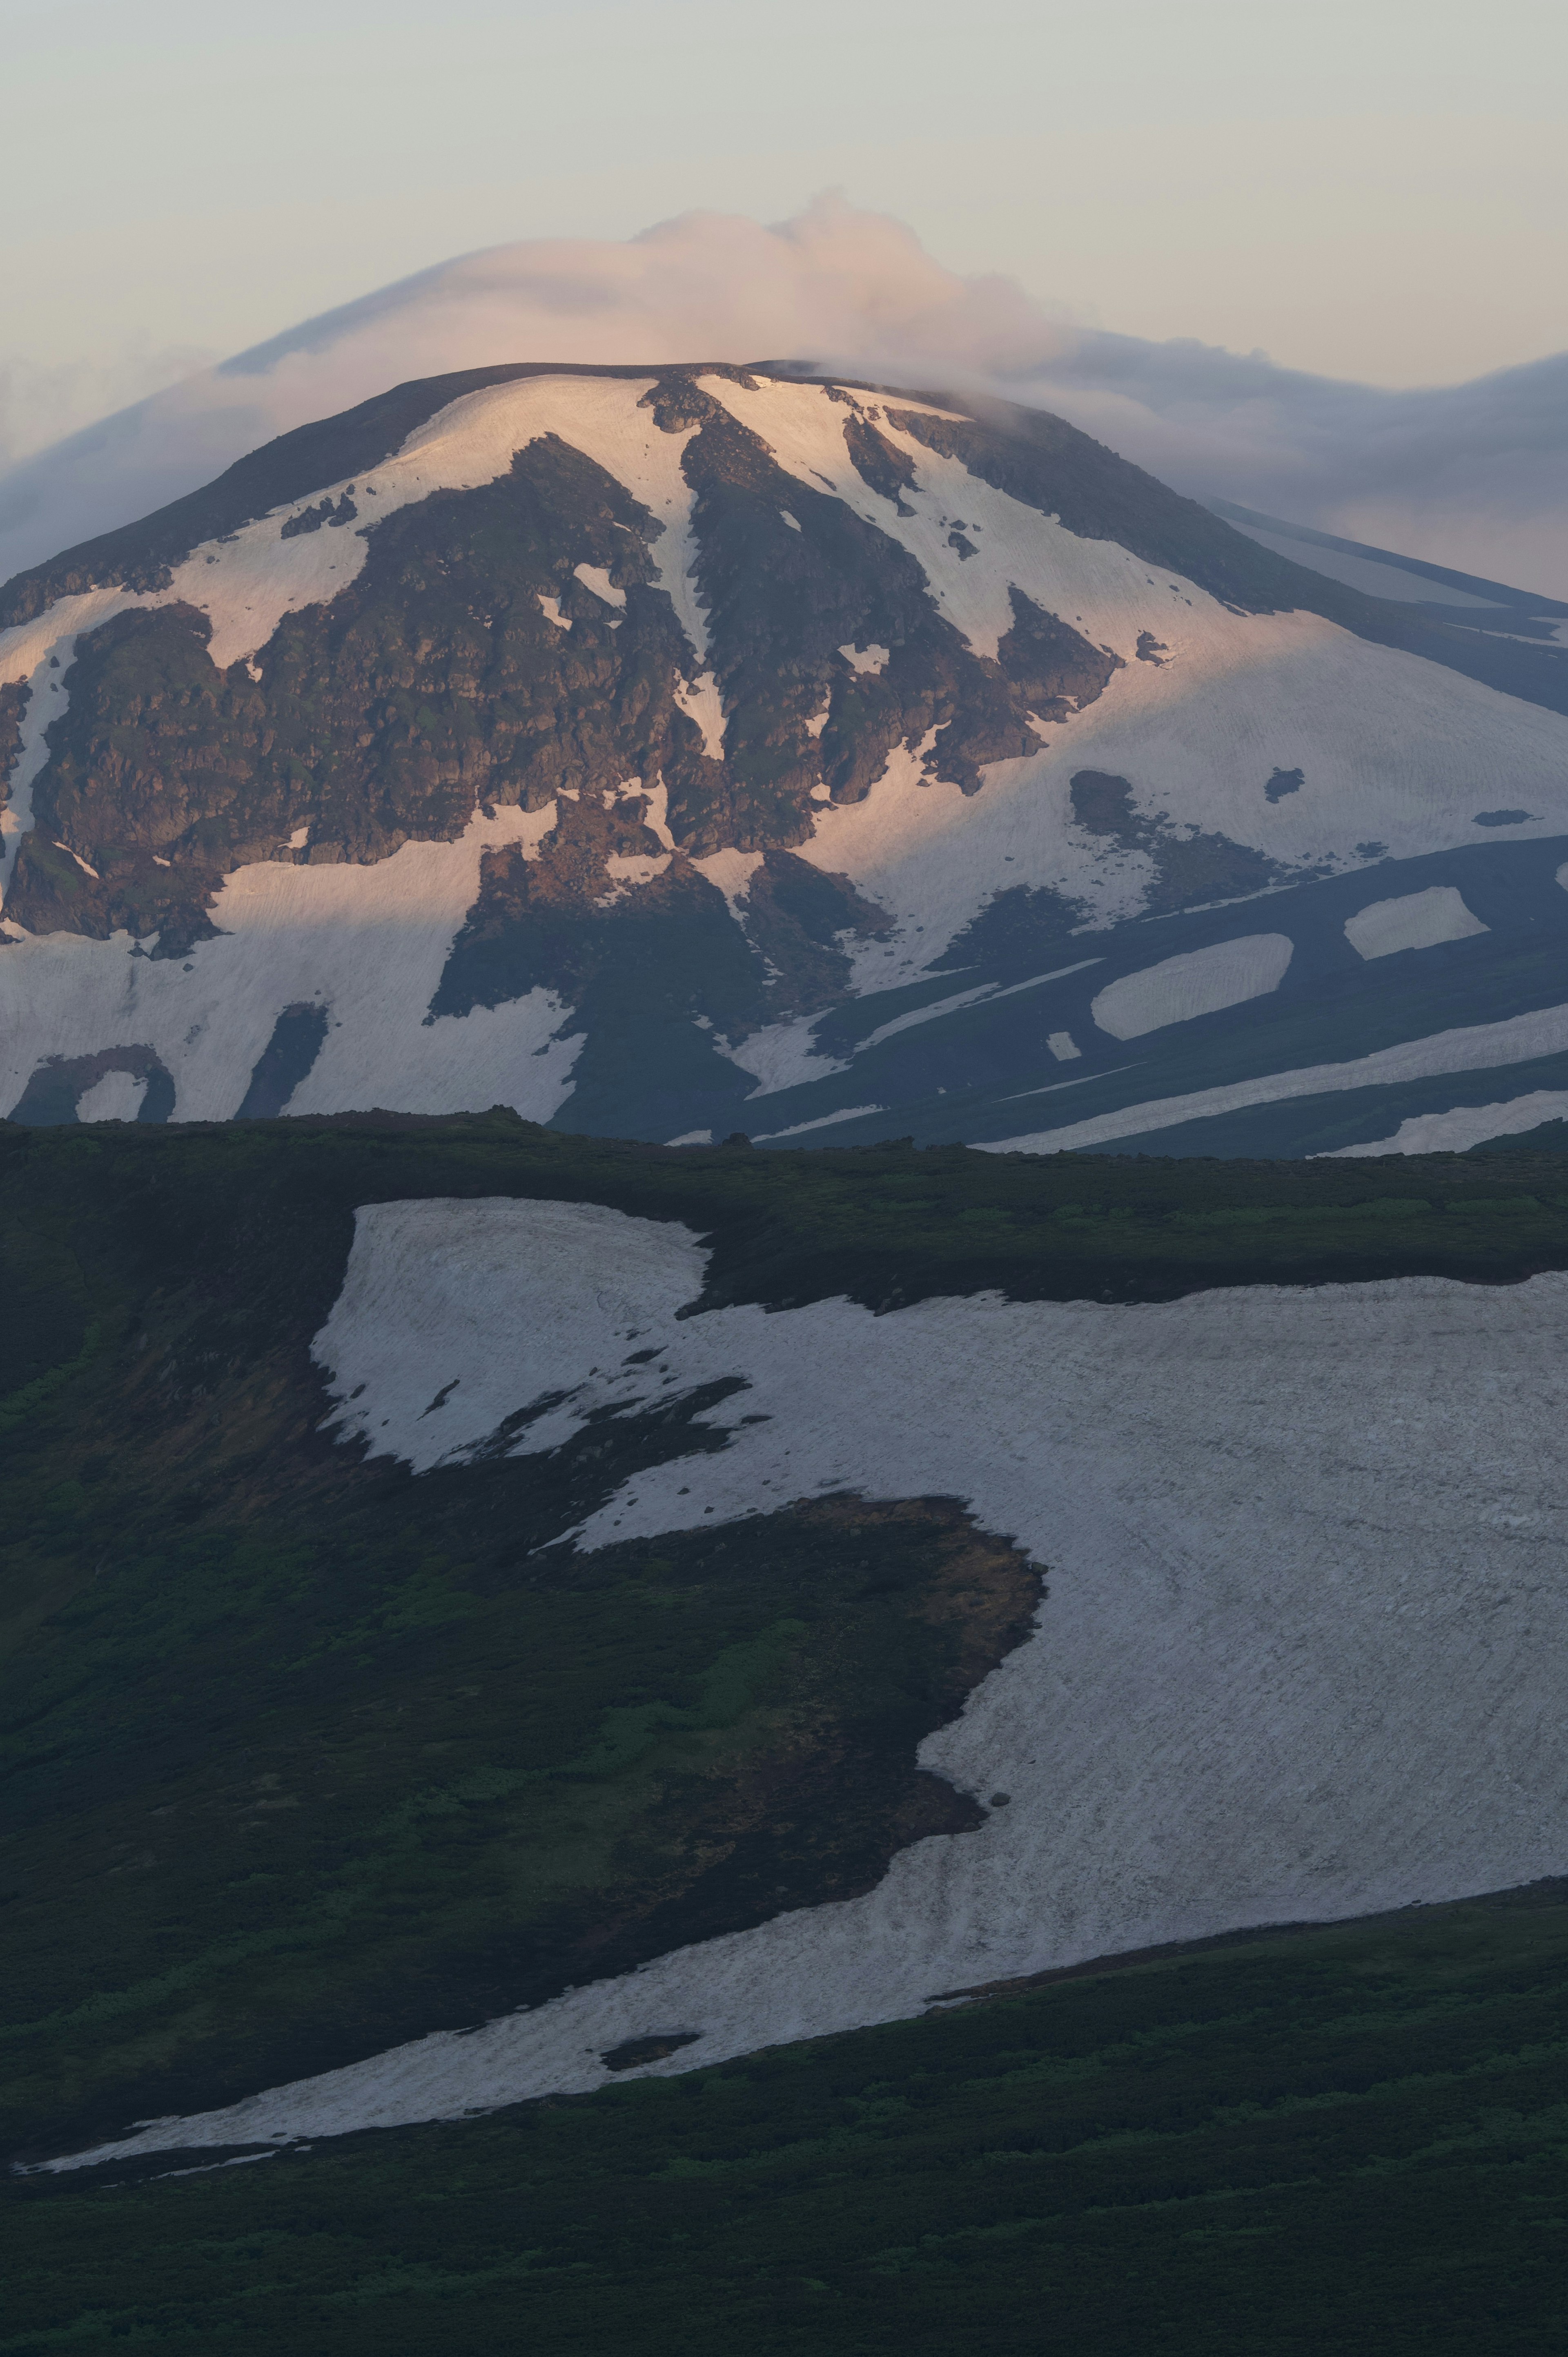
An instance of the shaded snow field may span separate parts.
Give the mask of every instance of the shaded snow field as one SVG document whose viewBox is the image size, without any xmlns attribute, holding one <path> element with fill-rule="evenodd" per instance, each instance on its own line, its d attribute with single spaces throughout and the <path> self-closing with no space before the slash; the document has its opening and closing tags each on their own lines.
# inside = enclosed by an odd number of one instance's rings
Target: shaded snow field
<svg viewBox="0 0 1568 2357">
<path fill-rule="evenodd" d="M 903 517 L 849 463 L 842 409 L 819 387 L 704 377 L 706 390 L 765 438 L 810 500 L 832 492 L 918 560 L 938 608 L 983 656 L 1010 625 L 1013 585 L 1123 662 L 1101 699 L 1066 723 L 1041 726 L 1040 753 L 990 766 L 979 797 L 925 778 L 918 752 L 900 748 L 865 802 L 843 807 L 819 801 L 802 858 L 849 877 L 897 920 L 893 942 L 846 942 L 861 994 L 914 979 L 1000 888 L 1053 886 L 1109 923 L 1136 913 L 1154 873 L 1149 857 L 1083 833 L 1071 817 L 1070 778 L 1086 766 L 1127 778 L 1138 813 L 1219 832 L 1290 866 L 1358 862 L 1357 843 L 1375 835 L 1396 859 L 1472 843 L 1477 807 L 1530 799 L 1523 835 L 1568 833 L 1568 721 L 1417 658 L 1370 645 L 1306 613 L 1244 616 L 1110 542 L 1083 540 L 881 419 L 880 428 L 914 464 Z M 230 940 L 199 943 L 188 961 L 142 963 L 130 939 L 25 938 L 0 957 L 0 1114 L 13 1108 L 39 1057 L 151 1046 L 175 1079 L 175 1118 L 219 1118 L 236 1111 L 277 1016 L 301 1000 L 332 1005 L 327 1049 L 290 1111 L 388 1105 L 434 1113 L 499 1103 L 547 1120 L 565 1096 L 577 1043 L 550 1044 L 563 1009 L 535 999 L 425 1027 L 430 993 L 477 888 L 478 849 L 509 834 L 518 814 L 503 812 L 452 845 L 415 845 L 365 866 L 247 866 L 227 882 L 212 914 Z M 347 479 L 192 552 L 162 592 L 98 589 L 59 600 L 36 620 L 0 634 L 0 681 L 31 681 L 19 760 L 0 824 L 0 885 L 28 826 L 48 724 L 66 710 L 76 636 L 130 607 L 184 600 L 210 616 L 215 662 L 253 658 L 289 611 L 332 597 L 357 576 L 375 520 L 441 489 L 478 487 L 508 471 L 515 450 L 554 434 L 607 469 L 662 522 L 652 556 L 701 667 L 681 699 L 716 752 L 725 722 L 693 574 L 693 493 L 680 468 L 689 434 L 665 435 L 638 404 L 649 382 L 560 375 L 466 394 L 413 433 L 398 453 L 355 479 L 356 525 L 280 538 L 287 516 L 348 490 Z M 835 1069 L 812 1052 L 809 1027 L 785 1025 L 746 1044 L 745 1065 L 770 1090 Z M 702 864 L 740 911 L 756 860 L 730 851 Z M 1262 787 L 1276 768 L 1304 770 L 1303 789 L 1270 805 Z M 846 646 L 844 659 L 864 673 L 886 660 L 884 648 Z M 579 567 L 588 587 L 613 607 L 619 595 L 598 568 Z M 1135 660 L 1144 630 L 1168 651 L 1158 665 Z M 961 559 L 947 536 L 959 517 L 975 554 Z"/>
<path fill-rule="evenodd" d="M 564 1442 L 595 1409 L 636 1410 L 728 1374 L 747 1384 L 704 1417 L 728 1446 L 641 1472 L 575 1534 L 579 1547 L 728 1521 L 842 1488 L 880 1499 L 951 1493 L 1048 1570 L 1037 1629 L 920 1749 L 921 1762 L 982 1800 L 1011 1794 L 974 1834 L 928 1838 L 901 1852 L 874 1891 L 691 1947 L 466 2034 L 443 2033 L 202 2116 L 164 2120 L 72 2161 L 387 2126 L 604 2083 L 603 2051 L 627 2038 L 679 2029 L 700 2034 L 660 2075 L 779 2043 L 914 2014 L 942 1992 L 1162 1942 L 1442 1900 L 1563 1871 L 1568 1752 L 1561 1738 L 1568 1597 L 1563 1475 L 1564 1275 L 1489 1289 L 1434 1279 L 1298 1290 L 1251 1287 L 1139 1308 L 940 1298 L 878 1318 L 841 1299 L 771 1315 L 749 1306 L 677 1319 L 703 1285 L 704 1256 L 689 1231 L 590 1206 L 485 1200 L 390 1203 L 360 1210 L 343 1291 L 314 1348 L 331 1376 L 339 1429 L 419 1469 L 459 1461 L 521 1409 L 541 1406 L 513 1445 L 532 1453 Z"/>
</svg>

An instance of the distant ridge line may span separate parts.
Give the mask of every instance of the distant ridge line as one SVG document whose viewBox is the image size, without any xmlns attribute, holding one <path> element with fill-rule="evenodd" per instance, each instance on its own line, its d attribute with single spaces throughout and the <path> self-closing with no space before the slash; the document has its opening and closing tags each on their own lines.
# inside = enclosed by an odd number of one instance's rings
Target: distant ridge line
<svg viewBox="0 0 1568 2357">
<path fill-rule="evenodd" d="M 1440 585 L 1493 599 L 1533 614 L 1568 616 L 1568 604 L 1370 544 L 1334 535 L 1215 496 L 1204 503 L 1224 519 L 1245 523 L 1339 554 L 1374 560 Z"/>
</svg>

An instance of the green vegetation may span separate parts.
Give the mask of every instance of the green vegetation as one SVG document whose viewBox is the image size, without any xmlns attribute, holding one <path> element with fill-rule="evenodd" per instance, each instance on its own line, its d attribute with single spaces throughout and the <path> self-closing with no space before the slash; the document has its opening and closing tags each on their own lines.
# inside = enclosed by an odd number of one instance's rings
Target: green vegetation
<svg viewBox="0 0 1568 2357">
<path fill-rule="evenodd" d="M 364 2134 L 248 2167 L 98 2187 L 35 2178 L 15 2186 L 5 2222 L 11 2257 L 0 2357 L 100 2347 L 287 2352 L 289 2357 L 394 2357 L 522 2348 L 551 2357 L 622 2349 L 642 2357 L 874 2357 L 1085 2351 L 1096 2357 L 1544 2357 L 1563 2348 L 1560 2297 L 1568 2249 L 1568 1893 L 1553 1885 L 1528 1902 L 1411 1911 L 1371 1923 L 1235 1943 L 880 2029 L 456 2125 Z M 173 2155 L 143 2165 L 154 2175 L 188 2165 Z"/>
</svg>

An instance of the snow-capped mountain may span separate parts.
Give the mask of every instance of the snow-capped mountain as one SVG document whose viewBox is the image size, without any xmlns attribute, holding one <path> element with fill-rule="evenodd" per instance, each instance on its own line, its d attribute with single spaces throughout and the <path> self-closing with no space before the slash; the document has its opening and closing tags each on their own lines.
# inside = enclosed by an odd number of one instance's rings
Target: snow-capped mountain
<svg viewBox="0 0 1568 2357">
<path fill-rule="evenodd" d="M 564 1128 L 660 1139 L 959 1137 L 992 1145 L 1286 1154 L 1466 1145 L 1568 1112 L 1568 664 L 1556 608 L 1473 594 L 1303 541 L 1264 518 L 1222 521 L 1047 414 L 768 370 L 501 368 L 412 383 L 258 450 L 205 490 L 17 577 L 0 595 L 1 1111 L 21 1122 L 196 1119 L 369 1108 L 441 1113 L 500 1103 Z"/>
</svg>

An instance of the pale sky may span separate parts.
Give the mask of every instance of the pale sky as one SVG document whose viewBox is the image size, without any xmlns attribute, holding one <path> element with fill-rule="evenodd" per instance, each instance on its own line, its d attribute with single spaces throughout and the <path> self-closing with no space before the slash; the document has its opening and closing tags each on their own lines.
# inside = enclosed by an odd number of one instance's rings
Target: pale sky
<svg viewBox="0 0 1568 2357">
<path fill-rule="evenodd" d="M 537 237 L 622 239 L 694 207 L 777 221 L 827 187 L 907 221 L 949 270 L 1012 274 L 1033 298 L 1079 322 L 1153 339 L 1184 337 L 1384 387 L 1452 383 L 1568 348 L 1568 0 L 798 0 L 772 8 L 729 0 L 0 0 L 5 124 L 0 172 L 0 442 L 16 454 L 203 360 L 236 350 L 390 280 L 472 248 Z"/>
</svg>

